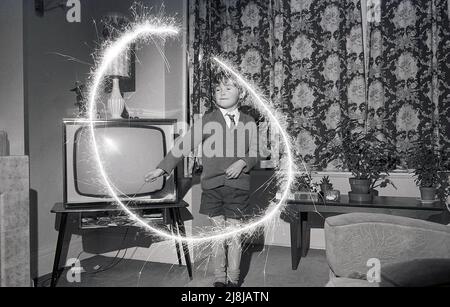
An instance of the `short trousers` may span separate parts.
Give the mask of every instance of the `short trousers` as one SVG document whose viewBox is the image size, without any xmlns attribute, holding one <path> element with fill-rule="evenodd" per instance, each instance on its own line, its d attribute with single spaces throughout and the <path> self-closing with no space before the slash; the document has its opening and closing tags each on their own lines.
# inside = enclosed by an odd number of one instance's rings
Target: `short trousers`
<svg viewBox="0 0 450 307">
<path fill-rule="evenodd" d="M 214 189 L 203 191 L 201 199 L 200 214 L 206 215 L 212 218 L 212 217 L 223 216 L 227 218 L 240 220 L 245 218 L 249 204 L 250 192 L 246 190 L 242 190 L 226 186 L 222 186 Z"/>
</svg>

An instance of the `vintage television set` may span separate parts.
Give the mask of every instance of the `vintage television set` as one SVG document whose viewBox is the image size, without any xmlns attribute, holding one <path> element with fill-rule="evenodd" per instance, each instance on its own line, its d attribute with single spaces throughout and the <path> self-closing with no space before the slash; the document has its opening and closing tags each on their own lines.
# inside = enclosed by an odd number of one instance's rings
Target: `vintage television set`
<svg viewBox="0 0 450 307">
<path fill-rule="evenodd" d="M 145 175 L 151 170 L 155 168 L 173 146 L 175 137 L 175 128 L 176 120 L 98 120 L 93 123 L 96 143 L 105 173 L 114 189 L 121 200 L 128 203 L 145 204 L 176 203 L 178 199 L 176 177 L 176 170 L 168 176 L 151 183 L 145 183 Z M 64 125 L 64 202 L 65 206 L 87 206 L 115 202 L 105 187 L 105 183 L 100 173 L 94 154 L 90 124 L 85 121 L 66 119 Z"/>
</svg>

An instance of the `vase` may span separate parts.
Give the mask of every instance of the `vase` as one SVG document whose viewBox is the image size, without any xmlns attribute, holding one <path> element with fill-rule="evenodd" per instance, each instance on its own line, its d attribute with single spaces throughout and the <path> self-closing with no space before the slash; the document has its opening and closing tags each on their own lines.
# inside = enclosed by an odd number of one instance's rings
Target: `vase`
<svg viewBox="0 0 450 307">
<path fill-rule="evenodd" d="M 119 78 L 114 78 L 113 81 L 113 86 L 110 98 L 108 100 L 108 111 L 111 119 L 120 119 L 122 118 L 122 114 L 125 106 L 125 101 L 121 94 L 120 89 Z"/>
</svg>

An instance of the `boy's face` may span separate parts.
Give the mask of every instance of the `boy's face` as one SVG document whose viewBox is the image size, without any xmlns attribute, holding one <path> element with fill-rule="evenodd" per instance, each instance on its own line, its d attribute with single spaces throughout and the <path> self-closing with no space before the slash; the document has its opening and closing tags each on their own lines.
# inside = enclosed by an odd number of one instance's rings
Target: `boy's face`
<svg viewBox="0 0 450 307">
<path fill-rule="evenodd" d="M 229 80 L 225 80 L 221 81 L 220 85 L 216 87 L 216 102 L 218 106 L 224 109 L 231 109 L 237 105 L 239 101 L 239 99 L 240 93 L 238 88 Z"/>
</svg>

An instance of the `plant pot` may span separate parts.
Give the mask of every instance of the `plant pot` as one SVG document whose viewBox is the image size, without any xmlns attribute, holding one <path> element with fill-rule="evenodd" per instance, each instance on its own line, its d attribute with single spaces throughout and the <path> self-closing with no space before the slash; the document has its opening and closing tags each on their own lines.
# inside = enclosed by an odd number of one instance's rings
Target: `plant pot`
<svg viewBox="0 0 450 307">
<path fill-rule="evenodd" d="M 371 191 L 370 189 L 370 193 L 374 196 L 372 197 L 378 197 L 379 195 L 379 191 L 374 189 L 373 189 Z"/>
<path fill-rule="evenodd" d="M 351 188 L 351 191 L 355 194 L 370 194 L 370 180 L 366 179 L 362 179 L 350 178 L 349 180 Z"/>
<path fill-rule="evenodd" d="M 325 196 L 326 192 L 327 192 L 332 190 L 332 186 L 329 184 L 321 184 L 320 187 L 321 189 L 321 191 Z"/>
<path fill-rule="evenodd" d="M 427 188 L 421 187 L 420 189 L 421 195 L 421 199 L 424 201 L 434 201 L 436 197 L 436 193 L 437 189 L 433 187 L 434 188 Z"/>
<path fill-rule="evenodd" d="M 368 203 L 372 202 L 373 199 L 373 195 L 371 193 L 359 194 L 351 192 L 349 192 L 349 201 L 352 203 Z"/>
</svg>

